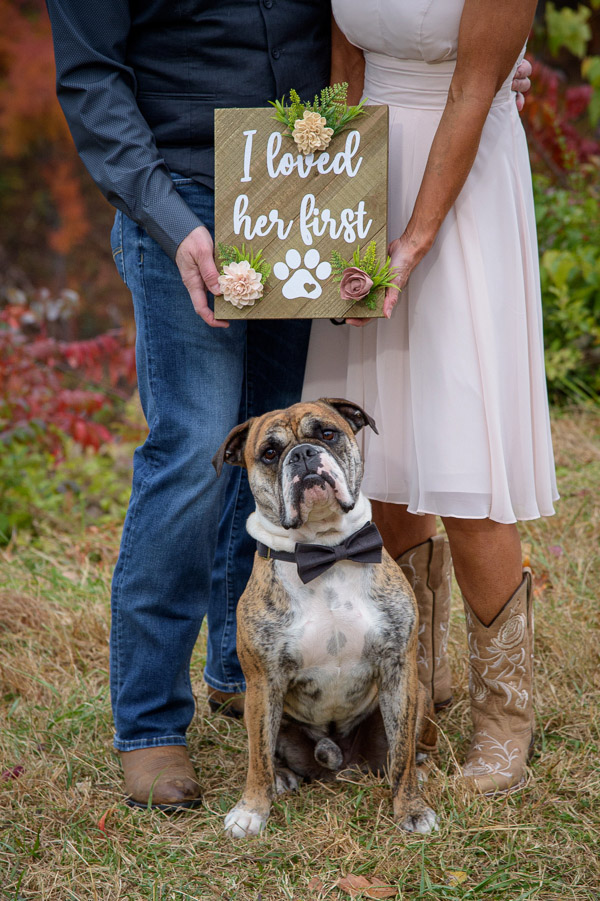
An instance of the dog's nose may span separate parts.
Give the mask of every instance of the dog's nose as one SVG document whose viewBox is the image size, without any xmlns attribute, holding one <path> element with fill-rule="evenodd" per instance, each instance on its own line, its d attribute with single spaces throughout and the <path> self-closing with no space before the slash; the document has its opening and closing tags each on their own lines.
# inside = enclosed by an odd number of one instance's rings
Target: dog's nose
<svg viewBox="0 0 600 901">
<path fill-rule="evenodd" d="M 307 462 L 319 454 L 320 450 L 312 445 L 304 444 L 305 445 L 300 445 L 290 452 L 287 462 L 288 462 L 292 465 L 296 465 L 302 462 Z"/>
</svg>

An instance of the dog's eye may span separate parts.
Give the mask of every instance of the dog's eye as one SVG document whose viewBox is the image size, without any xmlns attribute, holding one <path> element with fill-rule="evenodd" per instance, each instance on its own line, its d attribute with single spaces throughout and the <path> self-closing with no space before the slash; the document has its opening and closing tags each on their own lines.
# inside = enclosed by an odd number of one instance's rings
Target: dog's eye
<svg viewBox="0 0 600 901">
<path fill-rule="evenodd" d="M 277 451 L 273 448 L 267 448 L 262 455 L 262 460 L 266 462 L 273 462 L 278 456 Z"/>
<path fill-rule="evenodd" d="M 322 439 L 326 441 L 333 441 L 337 437 L 337 433 L 331 429 L 324 429 L 321 434 Z"/>
</svg>

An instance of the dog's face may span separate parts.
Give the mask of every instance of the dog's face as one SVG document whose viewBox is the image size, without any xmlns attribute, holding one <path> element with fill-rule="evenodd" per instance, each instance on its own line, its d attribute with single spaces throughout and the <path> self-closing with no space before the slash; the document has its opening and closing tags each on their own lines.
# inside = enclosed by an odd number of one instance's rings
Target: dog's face
<svg viewBox="0 0 600 901">
<path fill-rule="evenodd" d="M 224 462 L 246 467 L 249 481 L 258 509 L 271 521 L 289 529 L 298 529 L 309 519 L 326 519 L 335 511 L 349 512 L 358 500 L 363 471 L 362 458 L 354 435 L 367 424 L 377 432 L 374 421 L 357 405 L 343 399 L 323 399 L 313 402 L 295 404 L 286 410 L 278 410 L 250 420 L 233 429 L 212 461 L 219 476 Z"/>
</svg>

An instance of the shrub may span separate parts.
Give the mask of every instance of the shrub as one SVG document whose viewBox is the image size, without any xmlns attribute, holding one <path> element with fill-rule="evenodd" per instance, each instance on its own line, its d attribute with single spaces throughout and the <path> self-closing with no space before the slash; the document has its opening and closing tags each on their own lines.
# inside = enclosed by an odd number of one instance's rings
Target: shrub
<svg viewBox="0 0 600 901">
<path fill-rule="evenodd" d="M 563 185 L 544 175 L 534 175 L 537 226 L 540 249 L 540 265 L 543 302 L 547 376 L 550 393 L 554 402 L 563 398 L 599 400 L 600 391 L 600 192 L 598 188 L 596 167 L 589 166 L 582 171 L 568 175 Z"/>
<path fill-rule="evenodd" d="M 62 532 L 77 531 L 90 524 L 115 523 L 123 519 L 128 499 L 130 483 L 129 460 L 114 453 L 115 446 L 107 445 L 99 452 L 83 448 L 74 441 L 64 440 L 62 459 L 58 460 L 38 440 L 38 427 L 32 426 L 13 434 L 12 438 L 2 446 L 0 457 L 0 546 L 6 544 L 20 532 L 26 531 L 38 535 L 45 530 L 57 528 Z"/>
<path fill-rule="evenodd" d="M 75 292 L 65 291 L 53 298 L 47 290 L 41 290 L 32 298 L 19 291 L 11 291 L 10 302 L 0 309 L 0 442 L 4 443 L 34 427 L 36 441 L 55 456 L 60 457 L 64 437 L 68 435 L 84 447 L 99 448 L 103 443 L 112 440 L 108 424 L 119 419 L 125 400 L 131 395 L 135 382 L 134 349 L 126 344 L 122 331 L 117 329 L 86 341 L 62 341 L 50 335 L 50 324 L 69 318 L 80 300 Z"/>
<path fill-rule="evenodd" d="M 62 341 L 49 333 L 63 327 L 79 303 L 77 293 L 66 290 L 54 297 L 45 289 L 30 297 L 19 291 L 10 291 L 8 301 L 0 310 L 0 544 L 7 543 L 18 529 L 39 531 L 42 521 L 60 523 L 61 529 L 106 516 L 119 517 L 124 513 L 130 482 L 115 466 L 114 440 L 139 440 L 143 430 L 131 419 L 127 405 L 135 386 L 134 352 L 119 329 L 84 341 Z"/>
</svg>

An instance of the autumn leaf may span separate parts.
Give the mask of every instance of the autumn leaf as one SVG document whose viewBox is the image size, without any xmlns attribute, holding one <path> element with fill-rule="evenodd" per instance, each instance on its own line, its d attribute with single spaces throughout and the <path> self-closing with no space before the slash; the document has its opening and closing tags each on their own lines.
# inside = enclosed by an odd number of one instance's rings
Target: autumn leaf
<svg viewBox="0 0 600 901">
<path fill-rule="evenodd" d="M 0 782 L 17 779 L 22 775 L 24 771 L 24 767 L 21 765 L 17 765 L 7 770 L 6 770 L 0 774 Z"/>
<path fill-rule="evenodd" d="M 308 883 L 307 888 L 312 891 L 320 891 L 324 888 L 324 884 L 320 878 L 316 876 L 313 876 Z"/>
<path fill-rule="evenodd" d="M 376 899 L 382 899 L 393 898 L 398 895 L 398 888 L 375 877 L 365 877 L 360 875 L 348 874 L 348 876 L 338 879 L 336 885 L 352 897 L 358 897 Z"/>
<path fill-rule="evenodd" d="M 117 809 L 114 807 L 110 807 L 112 808 L 107 809 L 98 822 L 98 828 L 103 832 L 105 836 L 107 836 L 106 827 L 106 818 Z"/>
</svg>

